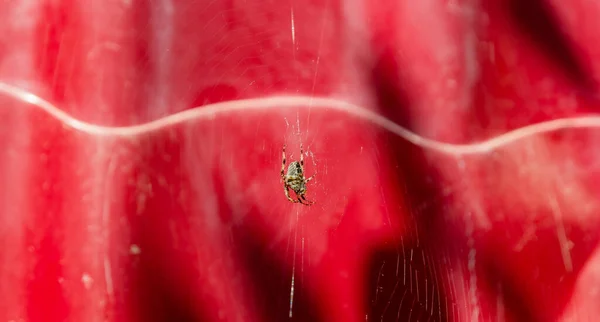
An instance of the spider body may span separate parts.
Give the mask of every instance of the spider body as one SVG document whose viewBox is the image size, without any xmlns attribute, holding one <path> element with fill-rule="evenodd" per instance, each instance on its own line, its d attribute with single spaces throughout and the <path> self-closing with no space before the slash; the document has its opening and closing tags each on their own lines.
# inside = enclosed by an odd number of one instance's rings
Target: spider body
<svg viewBox="0 0 600 322">
<path fill-rule="evenodd" d="M 295 193 L 303 195 L 306 191 L 306 184 L 304 179 L 303 168 L 298 161 L 292 161 L 288 167 L 287 173 L 285 177 L 289 188 L 295 192 Z"/>
<path fill-rule="evenodd" d="M 306 205 L 312 205 L 314 202 L 306 200 L 305 195 L 307 189 L 306 184 L 314 178 L 315 174 L 309 178 L 305 178 L 304 173 L 304 152 L 301 144 L 301 152 L 300 161 L 294 161 L 290 163 L 287 169 L 287 173 L 285 170 L 286 160 L 285 150 L 286 146 L 284 144 L 282 154 L 282 160 L 281 177 L 283 181 L 285 194 L 288 200 L 293 203 L 300 203 Z M 297 200 L 290 197 L 289 190 L 291 189 L 296 194 Z"/>
</svg>

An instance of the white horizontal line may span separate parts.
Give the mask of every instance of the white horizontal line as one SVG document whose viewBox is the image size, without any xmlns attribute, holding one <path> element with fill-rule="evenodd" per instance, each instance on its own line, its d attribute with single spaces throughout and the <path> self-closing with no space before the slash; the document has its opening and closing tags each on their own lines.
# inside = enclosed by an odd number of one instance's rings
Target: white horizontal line
<svg viewBox="0 0 600 322">
<path fill-rule="evenodd" d="M 262 110 L 277 108 L 305 108 L 341 111 L 379 126 L 397 135 L 418 146 L 443 153 L 457 155 L 487 153 L 493 150 L 521 139 L 537 134 L 571 128 L 587 128 L 600 127 L 600 116 L 594 115 L 558 119 L 534 124 L 519 128 L 489 139 L 478 142 L 465 144 L 452 144 L 426 138 L 417 134 L 370 110 L 338 99 L 320 97 L 300 96 L 278 96 L 222 102 L 186 110 L 149 122 L 137 125 L 116 127 L 97 125 L 78 120 L 47 101 L 31 93 L 8 84 L 0 82 L 0 92 L 38 107 L 73 129 L 93 135 L 101 136 L 130 137 L 148 133 L 167 127 L 186 122 L 214 119 L 217 115 L 235 111 Z"/>
</svg>

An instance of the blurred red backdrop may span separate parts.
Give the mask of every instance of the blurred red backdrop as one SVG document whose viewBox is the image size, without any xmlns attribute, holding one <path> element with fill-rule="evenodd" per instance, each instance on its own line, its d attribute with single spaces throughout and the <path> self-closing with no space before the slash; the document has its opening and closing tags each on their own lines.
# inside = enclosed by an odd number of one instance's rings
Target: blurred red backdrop
<svg viewBox="0 0 600 322">
<path fill-rule="evenodd" d="M 41 1 L 5 1 L 0 4 L 0 233 L 0 321 L 589 321 L 600 314 L 599 191 L 600 176 L 597 84 L 600 73 L 600 6 L 593 1 L 577 0 L 313 1 L 47 0 Z M 316 204 L 309 207 L 287 202 L 280 176 L 282 145 L 288 144 L 288 160 L 299 160 L 301 142 L 305 148 L 306 174 L 317 173 L 305 196 Z M 471 145 L 528 126 L 579 115 L 586 125 L 541 131 L 533 127 L 525 134 L 468 154 Z M 367 112 L 385 116 L 374 121 Z"/>
</svg>

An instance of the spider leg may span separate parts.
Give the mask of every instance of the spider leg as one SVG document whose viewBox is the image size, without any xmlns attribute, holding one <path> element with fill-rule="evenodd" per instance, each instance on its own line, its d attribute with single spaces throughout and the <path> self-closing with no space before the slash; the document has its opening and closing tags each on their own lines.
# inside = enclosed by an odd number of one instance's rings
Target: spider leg
<svg viewBox="0 0 600 322">
<path fill-rule="evenodd" d="M 304 156 L 303 145 L 304 144 L 300 143 L 300 164 L 303 168 L 304 164 Z"/>
<path fill-rule="evenodd" d="M 286 146 L 284 143 L 282 151 L 282 159 L 281 176 L 282 178 L 285 182 L 285 171 L 286 157 L 285 152 Z"/>
<path fill-rule="evenodd" d="M 298 195 L 297 198 L 298 199 L 297 202 L 301 204 L 306 205 Z"/>
<path fill-rule="evenodd" d="M 305 180 L 305 183 L 307 183 L 313 179 L 316 175 L 317 173 L 315 172 L 314 174 Z"/>
<path fill-rule="evenodd" d="M 314 201 L 310 201 L 306 199 L 304 195 L 300 195 L 299 198 L 300 201 L 300 197 L 304 202 L 301 202 L 301 203 L 309 206 L 315 203 Z"/>
<path fill-rule="evenodd" d="M 293 203 L 297 203 L 300 202 L 291 198 L 289 192 L 289 188 L 284 181 L 284 188 L 285 194 L 288 200 Z"/>
</svg>

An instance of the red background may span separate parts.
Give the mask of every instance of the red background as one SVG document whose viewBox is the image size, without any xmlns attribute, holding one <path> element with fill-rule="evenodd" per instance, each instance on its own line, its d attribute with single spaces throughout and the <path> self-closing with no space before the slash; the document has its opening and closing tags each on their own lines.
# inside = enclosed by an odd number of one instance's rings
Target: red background
<svg viewBox="0 0 600 322">
<path fill-rule="evenodd" d="M 530 0 L 362 1 L 239 0 L 219 1 L 47 0 L 41 1 L 5 1 L 0 4 L 0 233 L 0 321 L 589 321 L 600 314 L 599 189 L 597 98 L 600 49 L 599 6 L 593 1 Z M 287 142 L 289 160 L 298 160 L 301 141 L 306 149 L 306 174 L 318 173 L 308 187 L 307 198 L 316 202 L 311 208 L 286 201 L 280 179 L 281 147 Z M 584 127 L 537 131 L 474 153 L 463 153 L 470 145 L 529 125 L 575 116 L 589 116 Z M 435 144 L 425 146 L 356 112 L 371 111 Z M 439 142 L 455 144 L 449 150 L 439 150 Z M 270 95 L 295 97 L 264 101 Z M 33 102 L 27 91 L 45 100 Z"/>
</svg>

